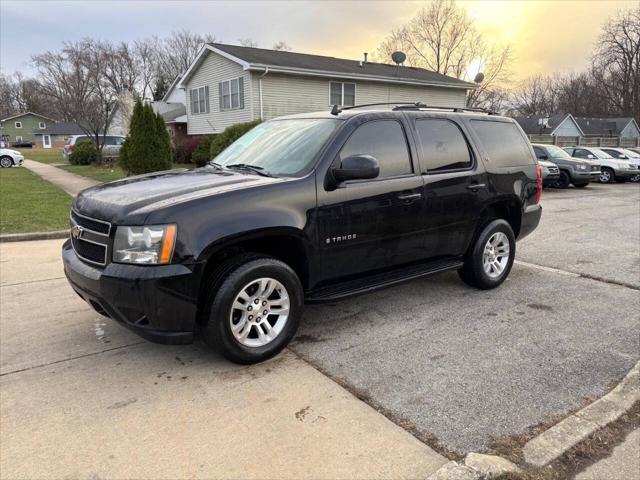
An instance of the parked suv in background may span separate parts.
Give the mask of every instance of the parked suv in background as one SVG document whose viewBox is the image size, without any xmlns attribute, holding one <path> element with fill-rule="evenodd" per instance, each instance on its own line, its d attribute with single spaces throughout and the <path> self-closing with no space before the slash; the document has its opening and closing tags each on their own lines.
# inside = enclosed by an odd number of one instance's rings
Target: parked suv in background
<svg viewBox="0 0 640 480">
<path fill-rule="evenodd" d="M 209 345 L 236 363 L 258 362 L 277 354 L 294 336 L 305 303 L 329 302 L 446 270 L 457 270 L 463 281 L 482 290 L 499 286 L 509 274 L 515 255 L 516 241 L 533 231 L 540 221 L 541 169 L 525 134 L 511 118 L 409 104 L 378 110 L 348 109 L 283 117 L 262 123 L 236 141 L 204 168 L 149 174 L 97 186 L 79 193 L 71 211 L 71 236 L 62 249 L 65 273 L 73 289 L 101 314 L 111 317 L 146 338 L 163 343 L 189 343 L 197 331 Z"/>
<path fill-rule="evenodd" d="M 125 136 L 107 135 L 105 141 L 102 152 L 102 157 L 105 159 L 115 159 L 119 158 L 120 150 L 125 140 Z M 94 138 L 84 135 L 75 135 L 69 137 L 63 148 L 63 157 L 65 161 L 69 162 L 69 157 L 76 145 L 83 141 L 94 141 Z"/>
<path fill-rule="evenodd" d="M 532 144 L 534 151 L 538 160 L 550 161 L 558 166 L 560 173 L 558 180 L 552 186 L 559 188 L 566 188 L 571 184 L 578 188 L 586 187 L 590 181 L 597 179 L 600 174 L 600 168 L 598 164 L 590 161 L 573 158 L 565 151 L 559 147 L 554 145 L 538 144 Z"/>
<path fill-rule="evenodd" d="M 602 147 L 601 150 L 615 158 L 621 160 L 626 160 L 631 163 L 635 165 L 637 169 L 640 169 L 640 153 L 633 150 L 629 149 L 614 147 Z M 636 175 L 630 178 L 631 182 L 636 182 L 640 181 L 640 175 Z"/>
<path fill-rule="evenodd" d="M 565 147 L 564 150 L 572 156 L 577 158 L 597 161 L 601 167 L 601 173 L 598 180 L 603 183 L 610 183 L 614 181 L 623 182 L 640 173 L 637 167 L 628 161 L 615 159 L 612 156 L 598 148 L 590 147 Z"/>
</svg>

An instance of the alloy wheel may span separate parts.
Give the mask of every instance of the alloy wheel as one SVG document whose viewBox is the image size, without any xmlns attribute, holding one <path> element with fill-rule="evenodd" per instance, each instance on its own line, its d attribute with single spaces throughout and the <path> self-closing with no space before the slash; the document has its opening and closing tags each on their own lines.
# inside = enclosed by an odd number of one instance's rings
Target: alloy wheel
<svg viewBox="0 0 640 480">
<path fill-rule="evenodd" d="M 607 170 L 602 170 L 599 178 L 601 183 L 609 183 L 611 180 L 611 173 Z"/>
<path fill-rule="evenodd" d="M 288 320 L 290 308 L 290 301 L 288 293 L 284 285 L 277 280 L 265 277 L 253 280 L 244 286 L 236 296 L 232 304 L 229 320 L 232 333 L 235 339 L 244 346 L 253 348 L 265 346 L 275 340 L 283 330 Z"/>
<path fill-rule="evenodd" d="M 13 163 L 12 160 L 6 157 L 5 157 L 1 159 L 0 160 L 0 165 L 2 168 L 6 168 L 11 167 Z"/>
<path fill-rule="evenodd" d="M 508 264 L 509 260 L 510 246 L 508 237 L 502 232 L 495 232 L 489 239 L 485 245 L 483 256 L 483 267 L 486 274 L 491 278 L 499 277 L 504 271 Z"/>
</svg>

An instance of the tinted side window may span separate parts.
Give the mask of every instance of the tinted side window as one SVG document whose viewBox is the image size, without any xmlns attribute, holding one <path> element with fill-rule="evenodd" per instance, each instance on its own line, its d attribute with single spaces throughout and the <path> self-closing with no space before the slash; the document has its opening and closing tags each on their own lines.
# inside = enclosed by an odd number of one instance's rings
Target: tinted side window
<svg viewBox="0 0 640 480">
<path fill-rule="evenodd" d="M 346 142 L 339 155 L 341 160 L 349 156 L 358 154 L 371 155 L 378 160 L 380 167 L 379 178 L 409 174 L 413 172 L 406 139 L 403 129 L 400 123 L 394 120 L 375 120 L 359 126 Z"/>
<path fill-rule="evenodd" d="M 584 158 L 588 158 L 589 153 L 590 154 L 587 150 L 578 148 L 574 150 L 572 157 Z"/>
<path fill-rule="evenodd" d="M 538 159 L 542 159 L 546 154 L 542 148 L 535 146 L 533 146 L 534 151 Z"/>
<path fill-rule="evenodd" d="M 492 164 L 499 167 L 503 167 L 525 165 L 533 163 L 533 159 L 530 152 L 528 143 L 516 125 L 510 122 L 479 120 L 471 120 L 472 127 L 479 137 L 487 153 Z"/>
<path fill-rule="evenodd" d="M 426 163 L 427 172 L 434 172 L 459 169 L 465 169 L 471 167 L 472 163 L 472 158 L 466 141 L 460 129 L 451 121 L 440 119 L 420 119 L 416 121 L 416 127 L 420 141 L 423 159 Z"/>
</svg>

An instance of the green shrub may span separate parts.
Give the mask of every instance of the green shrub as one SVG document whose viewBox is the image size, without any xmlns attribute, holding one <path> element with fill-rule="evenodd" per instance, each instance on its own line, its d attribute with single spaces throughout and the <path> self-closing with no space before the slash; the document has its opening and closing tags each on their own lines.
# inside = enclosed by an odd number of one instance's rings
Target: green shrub
<svg viewBox="0 0 640 480">
<path fill-rule="evenodd" d="M 170 140 L 164 121 L 160 115 L 154 113 L 149 103 L 144 105 L 138 99 L 133 111 L 129 133 L 120 152 L 120 166 L 129 174 L 140 174 L 171 169 L 172 154 Z"/>
<path fill-rule="evenodd" d="M 74 165 L 89 165 L 97 162 L 99 158 L 98 150 L 92 141 L 83 141 L 76 144 L 69 158 L 69 162 Z"/>
<path fill-rule="evenodd" d="M 211 160 L 210 147 L 212 142 L 215 137 L 206 137 L 201 140 L 193 151 L 191 155 L 191 160 L 196 166 L 201 167 Z"/>
<path fill-rule="evenodd" d="M 226 128 L 222 133 L 215 136 L 211 142 L 209 159 L 213 159 L 240 137 L 260 123 L 261 123 L 260 119 L 253 122 L 239 123 Z"/>
</svg>

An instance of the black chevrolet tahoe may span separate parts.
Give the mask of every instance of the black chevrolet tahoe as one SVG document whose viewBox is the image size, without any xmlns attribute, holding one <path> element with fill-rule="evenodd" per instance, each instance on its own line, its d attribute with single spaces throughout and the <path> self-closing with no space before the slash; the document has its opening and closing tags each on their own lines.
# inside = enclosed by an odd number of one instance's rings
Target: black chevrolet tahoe
<svg viewBox="0 0 640 480">
<path fill-rule="evenodd" d="M 394 107 L 355 108 L 289 116 L 266 121 L 248 132 L 202 169 L 159 172 L 125 179 L 86 189 L 77 196 L 72 207 L 70 236 L 62 251 L 65 273 L 73 289 L 100 314 L 108 316 L 149 340 L 170 344 L 189 343 L 197 335 L 232 362 L 255 363 L 277 354 L 294 337 L 305 303 L 333 301 L 442 271 L 457 270 L 463 282 L 481 289 L 495 288 L 505 280 L 513 264 L 517 240 L 534 231 L 541 217 L 542 172 L 529 142 L 517 123 L 508 118 L 465 110 L 399 104 Z"/>
</svg>

